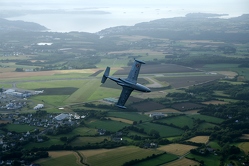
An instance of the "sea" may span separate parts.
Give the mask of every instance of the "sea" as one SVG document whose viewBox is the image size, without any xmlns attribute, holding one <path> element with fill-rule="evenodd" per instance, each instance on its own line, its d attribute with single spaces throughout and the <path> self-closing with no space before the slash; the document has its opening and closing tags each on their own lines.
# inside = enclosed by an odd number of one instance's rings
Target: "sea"
<svg viewBox="0 0 249 166">
<path fill-rule="evenodd" d="M 165 5 L 139 6 L 124 6 L 102 7 L 88 8 L 80 9 L 75 6 L 68 8 L 63 8 L 64 14 L 63 12 L 55 13 L 57 12 L 51 13 L 52 12 L 46 13 L 45 12 L 38 14 L 28 14 L 20 16 L 7 18 L 9 20 L 21 20 L 29 22 L 34 22 L 44 26 L 53 32 L 69 32 L 73 31 L 95 33 L 104 29 L 112 27 L 121 26 L 132 26 L 138 23 L 144 22 L 148 22 L 154 20 L 164 18 L 183 17 L 189 13 L 207 13 L 228 14 L 227 16 L 223 17 L 224 19 L 239 16 L 243 14 L 249 13 L 249 7 L 240 7 L 244 5 L 235 5 L 231 4 L 225 4 L 225 7 L 217 6 L 213 5 L 201 7 L 197 5 L 187 6 L 177 5 L 177 4 L 169 6 Z M 83 10 L 85 12 L 77 12 Z"/>
</svg>

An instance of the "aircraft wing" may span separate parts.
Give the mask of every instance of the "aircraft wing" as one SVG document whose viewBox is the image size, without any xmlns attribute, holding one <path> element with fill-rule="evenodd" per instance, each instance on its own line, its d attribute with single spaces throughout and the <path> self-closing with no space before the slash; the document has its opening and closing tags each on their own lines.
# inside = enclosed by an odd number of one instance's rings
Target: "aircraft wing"
<svg viewBox="0 0 249 166">
<path fill-rule="evenodd" d="M 118 101 L 116 105 L 117 106 L 124 109 L 127 107 L 124 106 L 130 95 L 133 90 L 134 89 L 129 88 L 124 86 Z"/>
<path fill-rule="evenodd" d="M 133 83 L 137 83 L 137 80 L 140 69 L 142 64 L 145 64 L 145 62 L 138 60 L 135 59 L 135 62 L 133 64 L 129 74 L 126 80 L 127 80 Z"/>
</svg>

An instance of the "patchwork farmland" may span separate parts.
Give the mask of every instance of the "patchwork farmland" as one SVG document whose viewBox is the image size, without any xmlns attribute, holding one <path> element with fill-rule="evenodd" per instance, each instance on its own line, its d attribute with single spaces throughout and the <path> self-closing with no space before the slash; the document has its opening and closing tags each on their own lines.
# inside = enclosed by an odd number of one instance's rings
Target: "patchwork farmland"
<svg viewBox="0 0 249 166">
<path fill-rule="evenodd" d="M 152 65 L 146 64 L 141 67 L 140 74 L 151 74 L 168 73 L 177 73 L 194 72 L 199 72 L 201 71 L 193 68 L 191 68 L 187 67 L 173 64 L 157 65 Z M 130 70 L 130 67 L 124 67 L 123 69 L 119 70 L 118 71 L 113 74 L 115 75 L 128 75 Z"/>
<path fill-rule="evenodd" d="M 215 24 L 223 26 L 216 26 L 214 31 L 210 29 L 207 33 L 220 34 L 207 37 L 220 37 L 215 39 L 189 40 L 182 40 L 173 38 L 151 37 L 157 35 L 156 31 L 148 36 L 110 34 L 100 39 L 99 35 L 76 32 L 61 34 L 54 33 L 50 34 L 40 33 L 30 43 L 21 39 L 5 40 L 6 44 L 0 44 L 0 86 L 1 108 L 14 102 L 23 104 L 22 108 L 1 110 L 0 125 L 0 132 L 2 136 L 1 159 L 16 160 L 19 154 L 20 161 L 29 160 L 44 166 L 49 165 L 146 165 L 228 165 L 230 161 L 236 165 L 243 165 L 243 161 L 248 161 L 248 97 L 248 40 L 246 29 L 233 27 L 245 27 L 246 24 L 237 22 L 234 24 L 227 19 L 218 22 L 219 19 L 215 18 Z M 147 63 L 142 66 L 139 77 L 138 82 L 151 88 L 152 93 L 141 93 L 134 91 L 126 103 L 127 109 L 123 111 L 113 106 L 120 95 L 122 88 L 115 83 L 109 80 L 104 84 L 99 83 L 107 65 L 111 67 L 111 74 L 124 79 L 130 71 L 130 65 L 134 58 L 143 60 Z M 12 89 L 24 91 L 44 90 L 44 92 L 27 98 L 18 98 L 5 99 L 7 95 L 2 92 L 7 89 Z M 201 26 L 201 32 L 190 34 L 191 38 L 203 36 L 208 24 L 204 24 L 194 25 L 192 21 L 190 27 L 191 32 L 195 32 Z M 47 41 L 52 40 L 53 46 L 41 46 L 33 45 L 37 39 Z M 68 118 L 57 120 L 53 118 L 61 113 L 67 114 Z M 39 110 L 33 110 L 34 106 L 40 103 L 44 104 L 45 107 Z M 17 48 L 24 52 L 20 54 L 11 55 L 12 50 Z M 44 159 L 34 161 L 41 152 L 45 152 Z M 211 153 L 210 148 L 218 150 L 217 154 Z M 227 27 L 227 32 L 216 28 Z M 229 43 L 222 39 L 230 36 Z M 20 35 L 26 39 L 30 34 Z M 244 41 L 235 41 L 244 36 Z M 25 51 L 33 55 L 23 55 Z M 177 27 L 177 31 L 182 30 L 181 26 Z M 133 33 L 141 29 L 137 27 L 136 31 L 129 31 Z M 93 69 L 82 69 L 89 66 Z M 245 14 L 241 19 L 249 17 Z M 152 20 L 149 26 L 154 25 Z M 188 38 L 189 34 L 182 36 Z M 205 17 L 199 20 L 205 21 Z M 226 27 L 221 23 L 227 23 Z M 152 116 L 157 114 L 162 116 Z M 188 19 L 185 23 L 189 23 Z"/>
</svg>

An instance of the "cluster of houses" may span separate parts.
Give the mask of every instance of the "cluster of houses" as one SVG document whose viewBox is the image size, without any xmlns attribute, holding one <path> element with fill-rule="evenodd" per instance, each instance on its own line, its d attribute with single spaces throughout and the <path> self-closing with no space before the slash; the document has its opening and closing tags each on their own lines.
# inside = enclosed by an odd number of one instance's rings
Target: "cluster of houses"
<svg viewBox="0 0 249 166">
<path fill-rule="evenodd" d="M 37 95 L 44 92 L 42 91 L 44 90 L 40 91 L 18 91 L 14 89 L 5 89 L 7 90 L 3 90 L 3 92 L 0 92 L 0 109 L 15 110 L 20 109 L 26 105 L 26 102 L 27 98 L 33 95 Z M 33 108 L 36 110 L 43 108 L 44 106 L 43 104 L 39 104 Z"/>
<path fill-rule="evenodd" d="M 32 139 L 35 142 L 41 142 L 45 141 L 36 133 L 38 132 L 32 132 L 26 131 L 28 132 L 20 133 L 12 132 L 8 132 L 8 133 L 4 135 L 2 133 L 0 136 L 0 142 L 1 152 L 5 152 L 14 151 L 17 147 L 18 149 L 19 144 L 26 141 L 26 142 Z M 15 160 L 7 160 L 5 161 L 0 159 L 0 165 L 13 165 L 14 161 Z M 23 165 L 31 166 L 32 164 L 31 162 L 23 160 L 19 161 L 17 161 Z"/>
<path fill-rule="evenodd" d="M 13 89 L 7 89 L 6 91 L 2 92 L 3 94 L 8 95 L 9 95 L 21 98 L 26 98 L 31 96 L 32 94 L 32 93 L 27 91 L 23 92 L 19 92 Z"/>
<path fill-rule="evenodd" d="M 31 126 L 43 127 L 46 128 L 54 126 L 57 127 L 60 125 L 68 125 L 72 126 L 78 123 L 77 120 L 85 118 L 85 116 L 79 116 L 78 114 L 64 113 L 60 113 L 62 114 L 54 115 L 50 114 L 43 118 L 34 117 L 33 114 L 29 114 L 24 116 L 22 115 L 17 117 L 17 115 L 13 116 L 10 116 L 11 114 L 8 116 L 9 121 L 13 121 L 14 118 L 14 124 L 27 124 Z M 2 118 L 2 120 L 7 120 L 6 118 Z"/>
<path fill-rule="evenodd" d="M 9 109 L 7 110 L 11 109 L 16 110 L 14 109 L 19 109 L 26 105 L 26 102 L 14 101 L 6 103 L 6 105 L 2 105 L 0 108 L 3 109 Z"/>
<path fill-rule="evenodd" d="M 8 89 L 0 93 L 0 109 L 14 110 L 19 109 L 20 109 L 26 105 L 26 98 L 31 96 L 32 94 L 32 93 L 27 91 L 23 92 L 19 92 L 13 89 Z"/>
<path fill-rule="evenodd" d="M 151 113 L 150 112 L 149 117 L 156 119 L 158 119 L 168 116 L 160 112 L 153 112 L 155 113 Z"/>
</svg>

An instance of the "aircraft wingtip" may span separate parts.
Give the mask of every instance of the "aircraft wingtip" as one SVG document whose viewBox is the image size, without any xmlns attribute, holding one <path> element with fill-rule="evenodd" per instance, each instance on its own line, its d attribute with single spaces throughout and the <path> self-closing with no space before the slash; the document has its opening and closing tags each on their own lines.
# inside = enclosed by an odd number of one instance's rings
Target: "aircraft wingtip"
<svg viewBox="0 0 249 166">
<path fill-rule="evenodd" d="M 142 64 L 145 64 L 145 62 L 141 60 L 135 59 L 134 60 Z"/>
<path fill-rule="evenodd" d="M 124 106 L 118 105 L 116 104 L 117 107 L 124 109 L 126 109 L 126 107 Z"/>
</svg>

